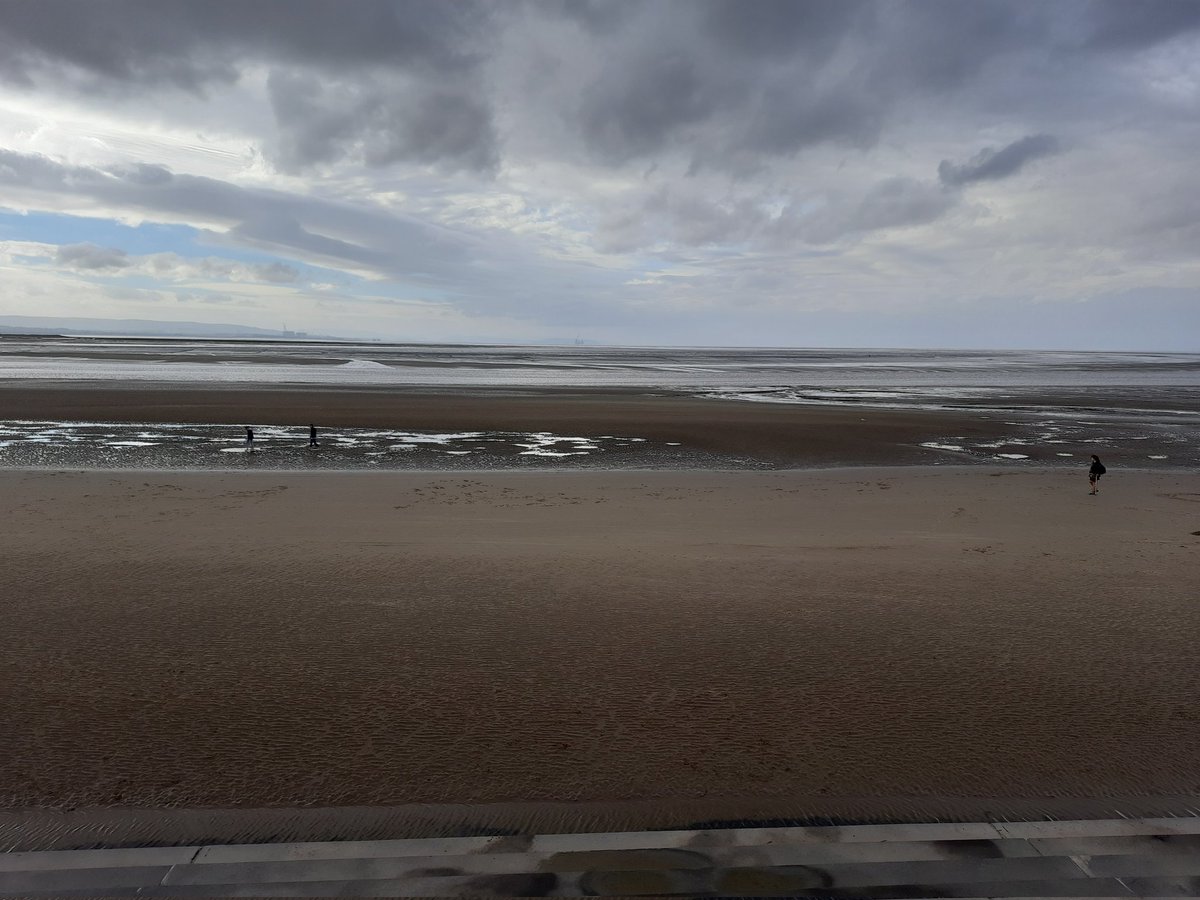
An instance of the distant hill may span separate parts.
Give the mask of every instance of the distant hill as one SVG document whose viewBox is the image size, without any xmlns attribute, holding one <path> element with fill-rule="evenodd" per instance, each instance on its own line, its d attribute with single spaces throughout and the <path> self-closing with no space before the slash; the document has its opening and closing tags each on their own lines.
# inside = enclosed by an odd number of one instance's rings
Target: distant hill
<svg viewBox="0 0 1200 900">
<path fill-rule="evenodd" d="M 130 319 L 8 316 L 0 316 L 0 334 L 53 334 L 68 335 L 91 334 L 110 335 L 211 338 L 286 338 L 301 339 L 311 337 L 307 333 L 281 330 L 272 330 L 240 325 Z"/>
</svg>

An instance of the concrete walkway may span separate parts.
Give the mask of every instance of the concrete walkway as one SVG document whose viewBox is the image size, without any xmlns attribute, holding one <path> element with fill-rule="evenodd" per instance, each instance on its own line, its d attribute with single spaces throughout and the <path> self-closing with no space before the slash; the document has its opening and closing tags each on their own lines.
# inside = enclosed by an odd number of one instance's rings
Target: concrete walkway
<svg viewBox="0 0 1200 900">
<path fill-rule="evenodd" d="M 17 852 L 0 855 L 0 896 L 415 896 L 442 895 L 575 896 L 580 895 L 775 895 L 840 897 L 1119 896 L 1200 896 L 1200 818 L 1177 818 L 997 823 L 948 823 L 497 836 L 400 840 Z"/>
</svg>

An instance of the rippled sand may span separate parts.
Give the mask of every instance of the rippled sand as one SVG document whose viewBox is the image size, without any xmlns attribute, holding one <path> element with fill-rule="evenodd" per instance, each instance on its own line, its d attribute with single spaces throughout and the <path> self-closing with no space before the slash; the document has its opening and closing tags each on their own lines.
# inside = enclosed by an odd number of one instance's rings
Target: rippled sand
<svg viewBox="0 0 1200 900">
<path fill-rule="evenodd" d="M 1060 471 L 911 468 L 798 473 L 272 474 L 0 472 L 5 531 L 0 750 L 0 806 L 228 807 L 651 801 L 662 807 L 728 800 L 740 812 L 809 815 L 864 797 L 892 809 L 983 797 L 1052 800 L 1200 795 L 1200 666 L 1196 638 L 1200 631 L 1200 488 L 1190 476 L 1110 472 L 1098 497 L 1088 497 L 1085 477 Z"/>
</svg>

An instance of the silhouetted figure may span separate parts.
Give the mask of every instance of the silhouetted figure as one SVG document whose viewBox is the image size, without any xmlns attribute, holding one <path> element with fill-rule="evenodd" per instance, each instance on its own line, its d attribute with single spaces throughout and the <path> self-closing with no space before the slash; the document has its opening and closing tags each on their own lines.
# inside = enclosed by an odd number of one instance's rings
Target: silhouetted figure
<svg viewBox="0 0 1200 900">
<path fill-rule="evenodd" d="M 252 428 L 246 425 L 245 430 L 245 449 L 247 453 L 254 453 L 254 432 Z"/>
<path fill-rule="evenodd" d="M 1106 472 L 1106 468 L 1101 462 L 1098 456 L 1093 454 L 1091 458 L 1092 462 L 1089 471 L 1089 481 L 1091 488 L 1090 494 L 1094 495 L 1098 493 L 1098 481 Z"/>
<path fill-rule="evenodd" d="M 317 432 L 315 424 L 310 424 L 309 429 L 309 447 L 318 447 Z"/>
</svg>

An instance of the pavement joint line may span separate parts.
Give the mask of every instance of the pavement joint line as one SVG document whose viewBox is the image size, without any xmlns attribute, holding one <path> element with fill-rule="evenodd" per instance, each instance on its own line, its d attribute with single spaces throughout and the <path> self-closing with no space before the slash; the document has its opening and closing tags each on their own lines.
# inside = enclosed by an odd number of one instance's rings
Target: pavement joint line
<svg viewBox="0 0 1200 900">
<path fill-rule="evenodd" d="M 1089 857 L 1075 855 L 1067 856 L 1076 866 L 1080 868 L 1087 877 L 1091 878 L 1096 877 L 1094 872 L 1090 868 L 1088 864 Z"/>
</svg>

